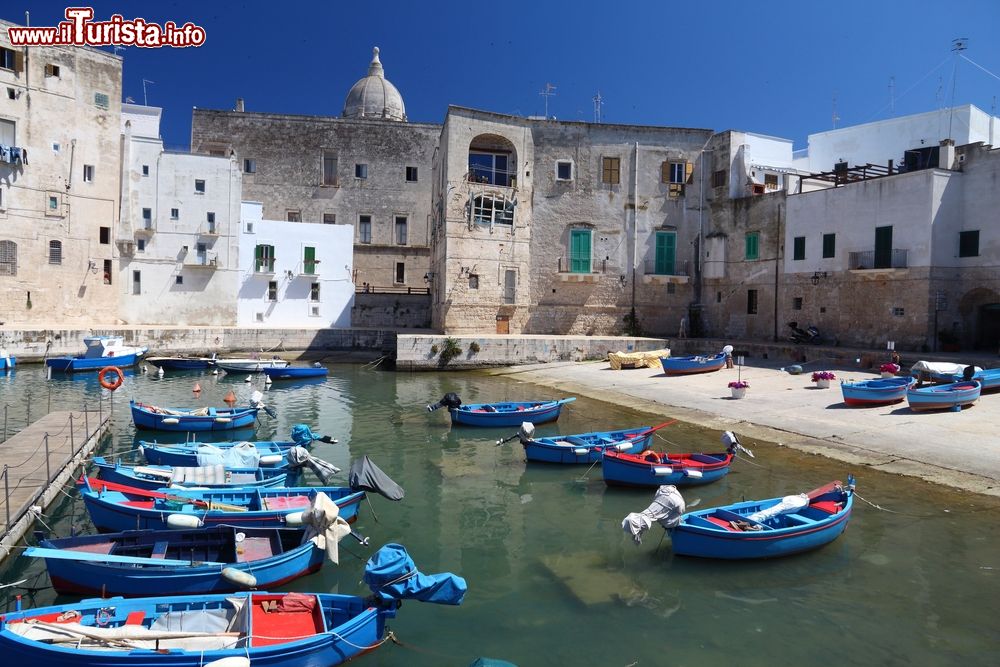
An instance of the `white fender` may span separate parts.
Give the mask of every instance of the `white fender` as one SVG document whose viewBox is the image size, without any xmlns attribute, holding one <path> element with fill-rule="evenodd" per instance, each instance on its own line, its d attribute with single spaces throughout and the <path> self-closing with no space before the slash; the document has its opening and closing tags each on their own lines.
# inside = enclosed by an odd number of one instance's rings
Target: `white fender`
<svg viewBox="0 0 1000 667">
<path fill-rule="evenodd" d="M 694 469 L 685 469 L 684 472 L 685 476 L 694 479 L 699 479 L 703 477 L 702 471 Z"/>
<path fill-rule="evenodd" d="M 285 516 L 285 521 L 287 525 L 292 526 L 299 526 L 303 525 L 303 511 L 291 513 Z"/>
<path fill-rule="evenodd" d="M 589 452 L 589 448 L 573 448 L 573 453 L 577 455 L 585 455 Z"/>
<path fill-rule="evenodd" d="M 227 417 L 223 417 L 219 416 L 221 417 L 216 417 L 214 421 L 218 423 L 228 423 L 232 421 L 231 418 Z"/>
<path fill-rule="evenodd" d="M 260 457 L 259 461 L 260 465 L 272 465 L 280 463 L 284 459 L 283 455 L 277 454 L 270 455 L 265 455 Z"/>
<path fill-rule="evenodd" d="M 204 667 L 251 667 L 251 661 L 247 658 L 243 656 L 232 656 L 209 662 L 211 663 L 205 663 Z"/>
<path fill-rule="evenodd" d="M 169 514 L 166 519 L 167 527 L 173 529 L 194 529 L 203 527 L 203 522 L 197 516 L 181 514 Z"/>
<path fill-rule="evenodd" d="M 633 442 L 623 442 L 614 445 L 614 449 L 618 451 L 624 451 L 631 448 L 636 444 Z"/>
<path fill-rule="evenodd" d="M 175 417 L 169 417 L 162 419 L 162 423 L 165 424 L 177 424 L 179 423 L 179 419 Z"/>
<path fill-rule="evenodd" d="M 669 475 L 673 473 L 673 469 L 668 466 L 654 466 L 653 469 L 654 475 L 659 476 Z"/>
<path fill-rule="evenodd" d="M 221 574 L 224 578 L 240 586 L 247 588 L 255 588 L 257 584 L 257 578 L 248 572 L 231 567 L 222 568 Z"/>
</svg>

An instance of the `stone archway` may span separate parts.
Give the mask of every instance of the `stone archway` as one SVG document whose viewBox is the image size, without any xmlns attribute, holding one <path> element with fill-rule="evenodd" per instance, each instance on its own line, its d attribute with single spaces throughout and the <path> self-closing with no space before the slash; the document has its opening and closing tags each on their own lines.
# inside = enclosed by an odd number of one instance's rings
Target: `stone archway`
<svg viewBox="0 0 1000 667">
<path fill-rule="evenodd" d="M 1000 341 L 1000 294 L 991 289 L 979 287 L 971 290 L 964 294 L 958 304 L 958 308 L 962 323 L 962 346 L 974 349 L 989 349 L 996 350 Z"/>
</svg>

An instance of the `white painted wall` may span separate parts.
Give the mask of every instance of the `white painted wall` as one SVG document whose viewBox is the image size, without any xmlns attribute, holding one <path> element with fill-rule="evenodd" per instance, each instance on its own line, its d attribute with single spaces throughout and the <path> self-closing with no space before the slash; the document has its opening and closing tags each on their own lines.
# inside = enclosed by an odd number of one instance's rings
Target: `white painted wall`
<svg viewBox="0 0 1000 667">
<path fill-rule="evenodd" d="M 236 298 L 238 279 L 237 229 L 242 176 L 236 162 L 229 158 L 166 152 L 159 136 L 160 109 L 126 104 L 122 107 L 123 161 L 121 224 L 117 240 L 132 244 L 132 254 L 123 253 L 118 280 L 121 318 L 128 324 L 230 325 L 236 324 Z M 204 194 L 195 191 L 195 180 L 205 180 Z M 148 227 L 142 209 L 150 209 L 151 217 Z M 207 220 L 209 213 L 214 214 L 214 225 Z M 138 291 L 135 279 L 135 272 L 139 272 Z M 176 220 L 172 215 L 172 209 L 177 209 Z"/>
<path fill-rule="evenodd" d="M 239 238 L 239 262 L 238 325 L 243 326 L 270 326 L 311 328 L 350 327 L 355 285 L 352 280 L 354 226 L 342 224 L 333 225 L 305 222 L 298 223 L 263 219 L 263 205 L 258 202 L 242 202 L 241 227 Z M 260 244 L 274 245 L 274 273 L 254 272 L 255 247 Z M 307 246 L 315 247 L 318 262 L 317 275 L 310 276 L 303 274 L 303 249 Z M 319 301 L 311 301 L 311 285 L 318 282 L 320 289 Z M 276 282 L 276 300 L 269 299 L 269 285 Z"/>
</svg>

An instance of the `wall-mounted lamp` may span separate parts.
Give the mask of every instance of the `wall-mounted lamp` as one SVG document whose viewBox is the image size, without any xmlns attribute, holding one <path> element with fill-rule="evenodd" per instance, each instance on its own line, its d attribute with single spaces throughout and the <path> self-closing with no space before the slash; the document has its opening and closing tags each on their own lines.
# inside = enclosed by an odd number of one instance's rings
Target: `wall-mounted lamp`
<svg viewBox="0 0 1000 667">
<path fill-rule="evenodd" d="M 286 270 L 286 276 L 288 279 L 292 279 L 294 276 L 294 274 L 292 270 Z"/>
<path fill-rule="evenodd" d="M 423 275 L 423 280 L 425 284 L 430 284 L 435 274 L 434 272 L 428 272 Z"/>
<path fill-rule="evenodd" d="M 820 272 L 816 270 L 812 276 L 811 275 L 810 281 L 814 286 L 819 284 L 821 278 L 825 279 L 828 278 L 828 274 L 826 271 Z"/>
<path fill-rule="evenodd" d="M 97 272 L 97 264 L 95 260 L 89 260 L 88 263 L 88 270 L 89 270 L 94 274 L 98 273 Z"/>
<path fill-rule="evenodd" d="M 624 286 L 627 280 L 627 276 L 625 275 L 620 275 L 620 283 Z"/>
</svg>

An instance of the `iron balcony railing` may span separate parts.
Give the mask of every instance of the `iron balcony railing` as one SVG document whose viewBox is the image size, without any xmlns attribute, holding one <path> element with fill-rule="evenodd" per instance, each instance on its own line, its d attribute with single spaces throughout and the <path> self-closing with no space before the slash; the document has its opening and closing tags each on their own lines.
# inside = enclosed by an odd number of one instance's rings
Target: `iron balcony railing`
<svg viewBox="0 0 1000 667">
<path fill-rule="evenodd" d="M 651 275 L 678 276 L 688 276 L 687 268 L 688 268 L 687 262 L 681 263 L 670 263 L 658 262 L 654 259 L 646 259 L 644 262 L 644 275 Z"/>
<path fill-rule="evenodd" d="M 848 270 L 886 269 L 907 268 L 907 249 L 892 249 L 888 255 L 878 254 L 873 250 L 867 251 L 857 251 L 849 253 L 849 261 Z"/>
<path fill-rule="evenodd" d="M 570 254 L 569 256 L 558 257 L 558 273 L 580 273 L 584 274 L 595 273 L 605 273 L 607 268 L 607 260 L 601 259 L 595 259 L 591 257 L 581 257 Z"/>
</svg>

